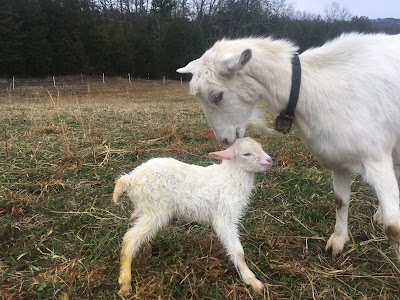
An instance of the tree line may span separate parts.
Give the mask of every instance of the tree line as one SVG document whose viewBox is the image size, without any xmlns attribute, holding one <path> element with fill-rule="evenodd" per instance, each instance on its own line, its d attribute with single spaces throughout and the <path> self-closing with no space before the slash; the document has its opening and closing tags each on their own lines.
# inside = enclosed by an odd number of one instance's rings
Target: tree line
<svg viewBox="0 0 400 300">
<path fill-rule="evenodd" d="M 303 49 L 323 44 L 326 40 L 348 31 L 372 32 L 376 30 L 371 21 L 366 17 L 352 16 L 350 12 L 333 2 L 321 15 L 297 11 L 287 0 L 0 0 L 0 76 L 35 76 L 71 74 L 100 74 L 104 72 L 110 75 L 120 75 L 129 73 L 133 76 L 147 78 L 160 78 L 165 75 L 171 78 L 178 78 L 175 70 L 193 59 L 198 57 L 217 40 L 224 37 L 233 38 L 248 36 L 273 36 L 277 38 L 287 38 L 293 40 Z"/>
</svg>

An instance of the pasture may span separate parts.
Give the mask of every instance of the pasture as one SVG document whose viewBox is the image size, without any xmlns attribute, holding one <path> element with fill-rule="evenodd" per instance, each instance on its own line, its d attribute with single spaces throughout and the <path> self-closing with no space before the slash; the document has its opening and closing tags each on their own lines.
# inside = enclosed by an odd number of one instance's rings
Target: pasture
<svg viewBox="0 0 400 300">
<path fill-rule="evenodd" d="M 121 199 L 122 205 L 117 207 L 111 201 L 115 178 L 151 157 L 168 156 L 190 163 L 205 165 L 215 162 L 206 153 L 225 148 L 217 143 L 196 101 L 188 96 L 188 83 L 134 80 L 130 85 L 125 78 L 107 78 L 104 84 L 100 78 L 80 78 L 65 78 L 57 82 L 57 88 L 50 80 L 17 82 L 14 90 L 10 88 L 10 82 L 0 82 L 0 299 L 118 299 L 119 254 L 122 237 L 129 225 L 129 218 L 132 208 L 126 197 Z M 400 265 L 380 227 L 371 221 L 378 204 L 374 193 L 356 177 L 353 182 L 349 218 L 352 242 L 346 246 L 344 254 L 335 261 L 323 249 L 334 228 L 335 208 L 330 174 L 321 168 L 303 145 L 297 131 L 288 135 L 273 137 L 256 137 L 275 162 L 271 170 L 257 176 L 256 190 L 240 227 L 241 238 L 249 266 L 266 285 L 265 295 L 255 295 L 241 280 L 212 231 L 208 228 L 178 220 L 159 233 L 150 244 L 144 246 L 134 262 L 132 275 L 133 299 L 400 299 Z M 272 124 L 273 116 L 268 116 L 267 123 Z"/>
</svg>

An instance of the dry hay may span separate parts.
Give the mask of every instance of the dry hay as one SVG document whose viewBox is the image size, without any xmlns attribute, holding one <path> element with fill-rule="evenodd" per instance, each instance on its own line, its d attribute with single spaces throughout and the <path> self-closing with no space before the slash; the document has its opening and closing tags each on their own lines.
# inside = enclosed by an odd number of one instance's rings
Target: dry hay
<svg viewBox="0 0 400 300">
<path fill-rule="evenodd" d="M 87 84 L 66 82 L 55 90 L 43 83 L 6 92 L 1 96 L 0 157 L 2 172 L 0 181 L 0 299 L 118 299 L 118 261 L 121 239 L 128 226 L 131 207 L 127 200 L 120 206 L 111 205 L 111 195 L 115 178 L 151 157 L 170 156 L 189 162 L 206 165 L 213 162 L 206 153 L 220 149 L 196 102 L 187 96 L 187 83 L 168 82 L 165 86 L 160 82 L 135 81 L 127 88 L 126 80 L 115 78 L 113 83 L 90 82 L 90 91 Z M 324 246 L 333 229 L 335 213 L 330 173 L 323 170 L 304 147 L 296 132 L 284 137 L 258 138 L 275 161 L 271 172 L 257 176 L 257 190 L 239 229 L 250 268 L 267 284 L 265 294 L 260 297 L 252 293 L 241 281 L 214 234 L 207 228 L 179 220 L 158 234 L 151 244 L 145 245 L 135 260 L 133 272 L 134 299 L 397 299 L 399 294 L 399 265 L 380 227 L 372 223 L 372 216 L 376 207 L 376 198 L 370 189 L 354 178 L 351 210 L 349 217 L 352 241 L 337 261 L 332 261 Z"/>
</svg>

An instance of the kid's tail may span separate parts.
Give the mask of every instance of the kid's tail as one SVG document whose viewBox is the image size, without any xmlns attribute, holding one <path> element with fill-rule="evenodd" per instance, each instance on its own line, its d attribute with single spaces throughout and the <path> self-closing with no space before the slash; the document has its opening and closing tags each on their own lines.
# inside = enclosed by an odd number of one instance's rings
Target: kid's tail
<svg viewBox="0 0 400 300">
<path fill-rule="evenodd" d="M 113 200 L 115 204 L 118 204 L 118 200 L 123 193 L 128 189 L 129 185 L 129 176 L 127 173 L 126 175 L 122 175 L 116 182 L 113 194 Z"/>
</svg>

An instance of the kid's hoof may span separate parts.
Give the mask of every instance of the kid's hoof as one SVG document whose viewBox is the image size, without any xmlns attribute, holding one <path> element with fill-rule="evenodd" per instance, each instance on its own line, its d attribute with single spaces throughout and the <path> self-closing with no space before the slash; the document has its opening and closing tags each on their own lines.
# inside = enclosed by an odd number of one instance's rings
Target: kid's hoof
<svg viewBox="0 0 400 300">
<path fill-rule="evenodd" d="M 254 279 L 251 284 L 253 291 L 260 294 L 263 294 L 264 290 L 264 284 L 260 281 L 256 279 Z"/>
<path fill-rule="evenodd" d="M 129 285 L 127 286 L 121 286 L 120 290 L 119 291 L 119 295 L 121 295 L 123 297 L 129 296 L 130 295 L 132 291 L 132 287 Z"/>
</svg>

